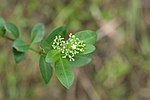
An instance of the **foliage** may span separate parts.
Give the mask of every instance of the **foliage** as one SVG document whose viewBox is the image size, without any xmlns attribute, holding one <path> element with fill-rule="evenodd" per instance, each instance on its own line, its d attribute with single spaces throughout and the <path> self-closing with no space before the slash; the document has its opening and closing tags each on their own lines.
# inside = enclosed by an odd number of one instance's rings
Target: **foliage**
<svg viewBox="0 0 150 100">
<path fill-rule="evenodd" d="M 74 78 L 74 73 L 73 68 L 83 66 L 91 62 L 92 59 L 91 54 L 95 49 L 94 45 L 96 41 L 96 32 L 89 30 L 82 31 L 78 32 L 73 35 L 71 32 L 68 39 L 66 37 L 66 32 L 67 30 L 65 25 L 63 25 L 55 29 L 48 35 L 46 39 L 44 39 L 45 26 L 41 23 L 37 23 L 32 29 L 31 34 L 31 42 L 32 43 L 28 44 L 18 35 L 20 34 L 18 29 L 13 23 L 7 22 L 1 17 L 0 18 L 0 22 L 1 36 L 12 41 L 13 41 L 13 53 L 16 63 L 18 63 L 23 60 L 24 56 L 24 55 L 28 50 L 32 50 L 40 55 L 39 66 L 40 71 L 45 83 L 47 84 L 51 78 L 53 73 L 53 68 L 55 68 L 57 78 L 62 84 L 64 86 L 67 88 L 71 88 L 69 87 L 73 84 Z M 32 48 L 32 44 L 37 44 L 35 43 L 40 43 L 41 50 L 37 50 Z M 4 33 L 9 33 L 9 37 Z"/>
</svg>

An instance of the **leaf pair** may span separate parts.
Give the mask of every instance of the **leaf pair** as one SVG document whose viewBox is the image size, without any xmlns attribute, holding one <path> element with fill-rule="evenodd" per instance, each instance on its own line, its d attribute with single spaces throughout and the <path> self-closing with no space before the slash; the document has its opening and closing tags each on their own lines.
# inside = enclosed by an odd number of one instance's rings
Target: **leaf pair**
<svg viewBox="0 0 150 100">
<path fill-rule="evenodd" d="M 66 87 L 67 88 L 68 88 L 72 85 L 74 78 L 74 73 L 72 68 L 69 62 L 67 61 L 66 60 L 66 59 L 59 58 L 59 62 L 55 64 L 55 69 L 57 78 L 58 78 L 62 85 Z M 53 72 L 53 68 L 51 64 L 46 62 L 45 60 L 45 56 L 41 56 L 40 59 L 39 64 L 40 70 L 42 77 L 43 78 L 45 83 L 48 84 L 48 83 L 52 76 Z"/>
<path fill-rule="evenodd" d="M 26 44 L 28 43 L 25 43 L 23 39 L 19 37 L 19 31 L 17 27 L 18 26 L 16 26 L 12 23 L 8 22 L 4 22 L 6 21 L 1 17 L 0 18 L 0 36 L 4 37 L 4 36 L 6 32 L 7 31 L 10 36 L 9 39 L 11 39 L 13 42 L 14 40 L 13 45 L 13 52 L 14 58 L 17 64 L 18 63 L 24 58 L 25 51 L 26 52 L 30 47 L 30 45 L 33 44 L 40 42 L 43 38 L 44 36 L 45 28 L 44 24 L 40 23 L 36 24 L 32 29 L 31 34 L 31 44 Z"/>
<path fill-rule="evenodd" d="M 25 53 L 29 48 L 29 45 L 26 44 L 22 39 L 23 38 L 19 38 L 15 40 L 13 44 L 13 52 L 14 58 L 16 62 L 17 63 L 18 63 L 23 60 Z"/>
<path fill-rule="evenodd" d="M 47 54 L 46 55 L 45 54 L 46 58 L 42 56 L 40 57 L 40 61 L 39 65 L 41 74 L 43 79 L 44 79 L 45 83 L 48 83 L 51 78 L 52 74 L 53 71 L 51 71 L 52 69 L 52 64 L 56 64 L 55 65 L 54 68 L 55 66 L 56 75 L 59 80 L 62 84 L 64 86 L 67 88 L 68 88 L 72 85 L 74 78 L 74 74 L 73 69 L 70 64 L 66 59 L 62 59 L 60 55 L 60 52 L 56 50 L 53 50 L 52 48 L 52 44 L 56 36 L 60 35 L 61 36 L 65 38 L 66 34 L 66 26 L 63 25 L 63 26 L 57 28 L 53 30 L 45 40 L 42 40 L 40 45 Z"/>
<path fill-rule="evenodd" d="M 27 42 L 26 44 L 22 38 L 18 38 L 14 41 L 13 46 L 13 52 L 16 63 L 19 63 L 24 57 L 25 52 L 30 48 L 30 45 L 34 43 L 38 43 L 39 42 L 43 39 L 45 30 L 45 26 L 41 23 L 37 23 L 39 24 L 36 24 L 33 28 L 31 32 L 31 44 L 27 44 Z M 14 32 L 15 34 L 15 30 L 10 29 Z"/>
<path fill-rule="evenodd" d="M 14 40 L 18 38 L 19 36 L 19 31 L 17 27 L 13 24 L 9 22 L 5 22 L 5 21 L 1 16 L 0 19 L 0 33 L 2 37 L 4 37 L 7 30 L 8 34 L 12 37 L 10 38 L 14 38 L 10 40 Z M 14 58 L 16 62 L 17 63 L 18 63 L 22 60 L 24 56 L 24 52 L 21 51 L 23 50 L 25 49 L 23 48 L 18 48 L 18 47 L 22 42 L 22 41 L 20 39 L 16 41 L 15 43 L 14 41 L 14 44 L 16 44 L 15 48 L 13 44 L 13 52 Z M 21 41 L 21 42 L 21 43 L 18 43 L 16 42 L 18 41 L 20 42 Z M 22 50 L 20 51 L 17 50 L 20 49 Z"/>
<path fill-rule="evenodd" d="M 63 85 L 67 88 L 68 88 L 72 85 L 74 78 L 74 74 L 73 69 L 70 63 L 67 59 L 63 59 L 60 54 L 61 53 L 56 50 L 52 50 L 50 51 L 49 51 L 47 55 L 45 60 L 47 61 L 45 62 L 54 63 L 55 61 L 55 67 L 56 75 L 59 80 L 62 84 Z"/>
</svg>

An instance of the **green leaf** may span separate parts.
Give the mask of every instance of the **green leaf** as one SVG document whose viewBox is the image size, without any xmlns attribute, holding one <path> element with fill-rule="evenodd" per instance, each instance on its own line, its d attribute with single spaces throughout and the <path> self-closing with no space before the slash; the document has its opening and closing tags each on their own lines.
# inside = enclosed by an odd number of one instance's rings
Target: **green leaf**
<svg viewBox="0 0 150 100">
<path fill-rule="evenodd" d="M 42 77 L 43 78 L 45 83 L 47 84 L 51 78 L 53 73 L 53 69 L 50 63 L 45 62 L 45 57 L 43 56 L 41 56 L 39 62 L 39 66 Z"/>
<path fill-rule="evenodd" d="M 75 57 L 75 61 L 70 62 L 71 66 L 76 67 L 80 67 L 90 63 L 92 60 L 91 56 L 89 55 L 78 55 L 76 56 Z"/>
<path fill-rule="evenodd" d="M 43 39 L 40 43 L 40 48 L 41 46 L 42 50 L 43 48 L 46 53 L 49 51 L 50 51 L 50 45 L 44 40 Z"/>
<path fill-rule="evenodd" d="M 46 57 L 45 61 L 46 59 L 46 62 L 50 63 L 54 63 L 59 60 L 59 59 L 61 56 L 58 50 L 51 50 L 47 53 Z"/>
<path fill-rule="evenodd" d="M 36 43 L 41 41 L 42 40 L 44 36 L 45 28 L 44 24 L 40 23 L 36 24 L 33 28 L 31 33 L 31 37 L 32 43 Z"/>
<path fill-rule="evenodd" d="M 13 52 L 14 58 L 16 63 L 18 63 L 23 60 L 24 56 L 25 53 L 23 52 L 18 51 L 14 48 L 13 47 Z"/>
<path fill-rule="evenodd" d="M 69 62 L 68 61 L 68 60 L 60 58 L 58 62 L 57 62 L 55 67 L 56 75 L 59 80 L 63 86 L 66 86 L 64 87 L 68 88 L 73 84 L 74 78 L 74 73 L 72 68 Z"/>
<path fill-rule="evenodd" d="M 50 48 L 52 48 L 52 44 L 54 39 L 55 39 L 55 37 L 60 35 L 61 36 L 65 38 L 66 34 L 66 26 L 64 25 L 61 26 L 53 30 L 50 34 L 46 39 L 46 41 L 50 46 Z"/>
<path fill-rule="evenodd" d="M 13 46 L 17 51 L 24 52 L 28 50 L 29 49 L 29 45 L 24 42 L 21 38 L 19 38 L 15 40 L 13 44 Z"/>
<path fill-rule="evenodd" d="M 86 44 L 84 51 L 85 52 L 80 53 L 81 55 L 86 54 L 93 53 L 91 52 L 95 51 L 95 49 L 96 49 L 94 45 L 88 44 Z"/>
<path fill-rule="evenodd" d="M 82 40 L 87 44 L 95 44 L 96 40 L 96 32 L 94 31 L 88 30 L 84 30 L 86 31 L 81 31 L 76 33 L 75 36 L 81 40 Z"/>
<path fill-rule="evenodd" d="M 10 23 L 6 23 L 5 26 L 6 31 L 14 38 L 15 38 L 15 39 L 19 37 L 19 30 L 18 29 L 14 24 Z"/>
<path fill-rule="evenodd" d="M 0 15 L 0 27 L 3 27 L 5 23 L 5 21 Z"/>
</svg>

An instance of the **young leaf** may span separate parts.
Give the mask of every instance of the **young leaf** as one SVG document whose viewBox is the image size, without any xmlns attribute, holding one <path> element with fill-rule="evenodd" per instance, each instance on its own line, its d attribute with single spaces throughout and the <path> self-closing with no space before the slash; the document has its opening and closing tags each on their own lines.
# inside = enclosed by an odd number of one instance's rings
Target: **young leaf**
<svg viewBox="0 0 150 100">
<path fill-rule="evenodd" d="M 58 78 L 62 85 L 66 87 L 67 88 L 68 88 L 73 84 L 74 78 L 74 73 L 72 68 L 68 61 L 65 59 L 60 58 L 58 62 L 56 64 L 55 69 L 57 78 Z"/>
<path fill-rule="evenodd" d="M 86 31 L 81 31 L 76 33 L 75 36 L 81 40 L 82 40 L 87 44 L 95 44 L 96 40 L 96 32 L 94 31 L 88 30 L 84 30 Z"/>
<path fill-rule="evenodd" d="M 58 61 L 61 56 L 58 50 L 51 50 L 47 53 L 46 57 L 45 61 L 46 59 L 46 62 L 50 63 L 54 63 L 54 62 Z"/>
<path fill-rule="evenodd" d="M 60 35 L 60 36 L 65 38 L 66 34 L 66 26 L 63 25 L 53 30 L 50 34 L 46 39 L 46 41 L 50 46 L 50 48 L 52 48 L 52 44 L 54 39 L 55 39 L 55 37 Z"/>
<path fill-rule="evenodd" d="M 41 56 L 39 62 L 39 66 L 42 77 L 43 78 L 45 83 L 47 84 L 51 78 L 53 73 L 53 69 L 51 65 L 50 64 L 50 63 L 45 62 L 45 57 L 43 56 Z"/>
<path fill-rule="evenodd" d="M 32 43 L 36 43 L 41 41 L 42 40 L 44 36 L 45 28 L 44 24 L 40 23 L 36 24 L 33 28 L 31 33 L 31 37 Z"/>
<path fill-rule="evenodd" d="M 84 50 L 85 51 L 81 53 L 81 55 L 86 54 L 92 53 L 95 49 L 96 49 L 94 45 L 88 44 L 87 43 Z"/>
<path fill-rule="evenodd" d="M 24 52 L 28 50 L 29 49 L 29 45 L 24 42 L 21 38 L 19 38 L 15 40 L 13 44 L 13 46 L 17 51 Z"/>
<path fill-rule="evenodd" d="M 14 38 L 15 38 L 15 39 L 19 37 L 19 30 L 18 29 L 14 24 L 10 23 L 6 23 L 5 26 L 6 31 Z"/>
<path fill-rule="evenodd" d="M 14 48 L 13 47 L 13 52 L 14 58 L 16 63 L 18 63 L 23 60 L 24 56 L 25 53 L 23 52 L 18 51 Z"/>
<path fill-rule="evenodd" d="M 40 43 L 40 46 L 43 50 L 44 48 L 44 50 L 46 53 L 50 51 L 50 45 L 44 40 L 43 39 Z"/>
<path fill-rule="evenodd" d="M 80 67 L 85 65 L 91 62 L 92 60 L 91 56 L 89 55 L 79 55 L 75 57 L 75 61 L 70 62 L 71 66 L 76 67 Z"/>
</svg>

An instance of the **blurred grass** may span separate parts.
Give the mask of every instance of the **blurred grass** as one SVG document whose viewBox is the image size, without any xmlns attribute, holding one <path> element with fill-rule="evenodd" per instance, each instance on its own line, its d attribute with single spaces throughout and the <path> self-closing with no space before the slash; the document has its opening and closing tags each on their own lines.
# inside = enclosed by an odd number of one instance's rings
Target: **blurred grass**
<svg viewBox="0 0 150 100">
<path fill-rule="evenodd" d="M 38 67 L 38 62 L 39 56 L 33 52 L 28 52 L 24 61 L 17 65 L 15 63 L 12 55 L 11 42 L 7 40 L 0 38 L 0 100 L 69 100 L 95 100 L 99 99 L 104 100 L 150 100 L 150 35 L 149 24 L 150 20 L 148 12 L 150 8 L 150 4 L 149 0 L 79 0 L 45 0 L 41 1 L 35 0 L 0 0 L 0 16 L 4 17 L 5 19 L 14 23 L 18 26 L 22 36 L 27 42 L 30 41 L 30 32 L 33 25 L 38 22 L 43 22 L 46 26 L 46 34 L 48 34 L 53 28 L 62 24 L 66 24 L 68 28 L 68 32 L 76 32 L 82 30 L 89 29 L 97 31 L 99 38 L 96 45 L 97 49 L 93 56 L 93 62 L 85 67 L 80 69 L 75 68 L 76 74 L 76 80 L 73 85 L 71 89 L 67 90 L 62 87 L 56 78 L 55 73 L 52 79 L 48 85 L 45 85 L 41 78 Z M 84 77 L 82 81 L 80 77 Z M 94 93 L 89 93 L 90 90 Z M 144 5 L 149 5 L 149 6 L 145 7 Z M 115 25 L 119 25 L 116 28 Z"/>
</svg>

